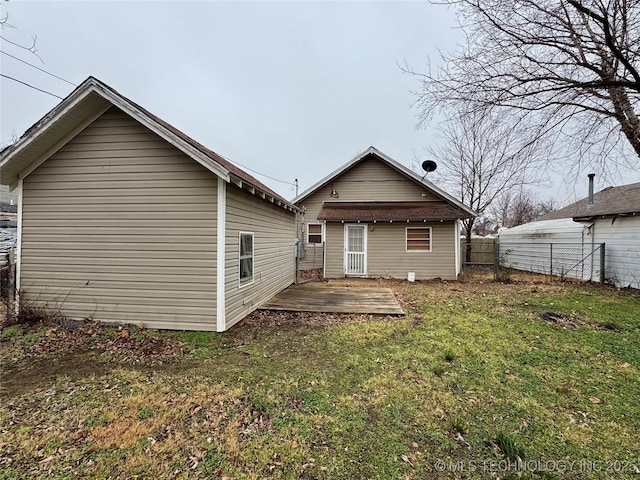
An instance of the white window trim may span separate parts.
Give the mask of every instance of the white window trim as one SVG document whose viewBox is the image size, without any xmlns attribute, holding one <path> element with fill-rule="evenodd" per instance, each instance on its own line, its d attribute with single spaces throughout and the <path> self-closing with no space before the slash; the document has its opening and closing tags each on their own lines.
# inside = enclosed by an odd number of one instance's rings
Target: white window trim
<svg viewBox="0 0 640 480">
<path fill-rule="evenodd" d="M 255 236 L 254 232 L 245 232 L 241 231 L 238 235 L 238 283 L 240 289 L 254 284 L 255 280 Z M 241 241 L 242 235 L 251 235 L 252 239 L 252 253 L 251 257 L 253 261 L 252 262 L 252 273 L 250 281 L 242 281 L 240 267 L 241 269 L 241 260 L 243 259 L 241 256 Z"/>
<path fill-rule="evenodd" d="M 433 242 L 433 234 L 432 227 L 406 227 L 405 234 L 405 249 L 406 253 L 419 253 L 432 252 Z M 429 249 L 423 250 L 408 250 L 408 234 L 409 230 L 419 230 L 429 229 Z"/>
<path fill-rule="evenodd" d="M 306 224 L 306 239 L 305 243 L 309 246 L 315 247 L 316 246 L 320 246 L 324 243 L 325 239 L 325 228 L 324 223 L 318 222 L 311 222 Z M 309 226 L 312 225 L 320 225 L 321 227 L 321 241 L 322 242 L 318 243 L 309 242 Z M 316 235 L 318 234 L 313 234 Z"/>
</svg>

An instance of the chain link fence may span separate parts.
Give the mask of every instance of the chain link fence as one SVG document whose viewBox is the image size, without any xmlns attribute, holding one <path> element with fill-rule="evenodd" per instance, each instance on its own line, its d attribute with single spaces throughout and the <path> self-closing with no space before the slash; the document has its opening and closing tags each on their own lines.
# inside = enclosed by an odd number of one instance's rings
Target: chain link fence
<svg viewBox="0 0 640 480">
<path fill-rule="evenodd" d="M 297 281 L 316 280 L 320 280 L 323 278 L 323 274 L 325 250 L 326 250 L 324 242 L 316 244 L 306 244 L 299 242 L 297 250 Z"/>
<path fill-rule="evenodd" d="M 567 243 L 534 243 L 504 242 L 499 244 L 499 266 L 559 277 L 560 279 L 571 278 L 586 281 L 605 282 L 605 244 Z"/>
<path fill-rule="evenodd" d="M 478 269 L 491 269 L 495 278 L 499 277 L 501 270 L 510 269 L 536 273 L 562 278 L 570 278 L 587 281 L 605 282 L 605 244 L 534 242 L 529 243 L 508 241 L 499 242 L 493 239 L 480 239 L 472 241 L 468 246 L 463 240 L 461 250 L 464 260 L 465 270 Z"/>
</svg>

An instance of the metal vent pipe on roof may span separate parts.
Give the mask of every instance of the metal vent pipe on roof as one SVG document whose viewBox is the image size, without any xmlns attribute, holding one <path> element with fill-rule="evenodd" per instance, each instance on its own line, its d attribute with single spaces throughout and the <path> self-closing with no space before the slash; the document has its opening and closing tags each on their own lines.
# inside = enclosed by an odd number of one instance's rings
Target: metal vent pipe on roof
<svg viewBox="0 0 640 480">
<path fill-rule="evenodd" d="M 594 206 L 594 180 L 595 174 L 591 173 L 587 175 L 589 180 L 588 189 L 588 205 L 587 205 L 589 208 Z"/>
</svg>

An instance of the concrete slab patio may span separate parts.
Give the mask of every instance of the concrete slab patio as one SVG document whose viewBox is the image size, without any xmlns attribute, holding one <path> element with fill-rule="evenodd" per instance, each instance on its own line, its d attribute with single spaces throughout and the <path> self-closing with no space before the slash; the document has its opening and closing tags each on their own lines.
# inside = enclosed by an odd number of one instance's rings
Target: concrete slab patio
<svg viewBox="0 0 640 480">
<path fill-rule="evenodd" d="M 261 306 L 260 310 L 276 310 L 333 313 L 352 313 L 386 315 L 404 315 L 404 313 L 390 288 L 341 287 L 331 286 L 324 283 L 314 282 L 309 282 L 301 285 L 294 285 L 286 289 Z"/>
</svg>

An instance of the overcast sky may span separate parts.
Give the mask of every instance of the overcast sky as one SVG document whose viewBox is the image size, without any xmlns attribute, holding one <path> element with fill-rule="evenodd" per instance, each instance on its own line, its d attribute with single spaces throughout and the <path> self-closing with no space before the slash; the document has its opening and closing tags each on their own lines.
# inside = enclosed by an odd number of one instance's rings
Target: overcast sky
<svg viewBox="0 0 640 480">
<path fill-rule="evenodd" d="M 438 51 L 452 51 L 461 40 L 453 13 L 445 7 L 422 2 L 101 2 L 34 2 L 14 0 L 0 4 L 13 28 L 3 28 L 2 35 L 13 42 L 28 45 L 35 35 L 39 58 L 2 40 L 1 49 L 78 85 L 91 74 L 233 162 L 290 184 L 298 177 L 302 191 L 371 145 L 410 167 L 416 155 L 424 161 L 424 148 L 437 140 L 432 129 L 415 130 L 418 111 L 411 107 L 419 81 L 401 71 L 397 64 L 406 62 L 416 69 L 426 68 L 427 58 L 438 64 Z M 1 143 L 6 144 L 14 133 L 20 135 L 61 100 L 2 77 L 1 86 Z M 0 58 L 2 73 L 64 98 L 75 87 L 2 54 Z M 586 170 L 563 185 L 559 180 L 539 193 L 543 198 L 554 197 L 564 202 L 586 196 Z M 255 175 L 283 196 L 291 199 L 295 194 L 291 185 Z M 640 181 L 638 171 L 605 180 L 608 185 Z"/>
</svg>

